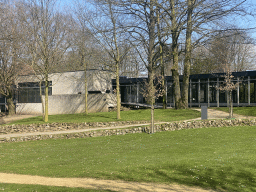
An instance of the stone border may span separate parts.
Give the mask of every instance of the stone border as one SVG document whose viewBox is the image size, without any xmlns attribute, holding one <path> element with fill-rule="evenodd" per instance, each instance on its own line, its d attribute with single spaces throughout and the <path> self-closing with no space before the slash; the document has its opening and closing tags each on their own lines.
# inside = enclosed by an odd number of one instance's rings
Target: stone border
<svg viewBox="0 0 256 192">
<path fill-rule="evenodd" d="M 96 127 L 98 128 L 113 127 L 117 127 L 127 125 L 133 125 L 150 123 L 147 121 L 119 121 L 115 122 L 102 122 L 82 123 L 57 123 L 37 124 L 31 124 L 27 125 L 23 124 L 17 124 L 10 125 L 0 126 L 0 135 L 18 133 L 29 133 L 44 132 L 63 131 L 68 130 L 72 130 L 91 129 Z"/>
<path fill-rule="evenodd" d="M 150 125 L 145 126 L 133 127 L 137 124 L 131 124 L 131 128 L 122 128 L 98 130 L 92 130 L 84 132 L 74 133 L 56 134 L 38 135 L 34 135 L 18 137 L 4 138 L 0 139 L 0 143 L 7 142 L 18 142 L 34 140 L 57 139 L 65 139 L 78 138 L 97 137 L 102 136 L 121 135 L 137 133 L 150 133 Z M 158 124 L 155 125 L 155 132 L 170 131 L 180 130 L 185 129 L 208 128 L 213 127 L 221 127 L 244 126 L 256 126 L 256 119 L 235 119 L 233 120 L 216 120 L 194 121 L 172 122 L 168 123 Z M 56 122 L 57 127 L 63 125 L 62 130 L 66 127 L 66 128 L 70 129 L 71 124 L 58 124 Z M 31 125 L 26 126 L 31 128 Z M 75 125 L 74 129 L 78 128 Z M 124 125 L 124 122 L 121 124 Z M 103 125 L 106 123 L 102 123 Z"/>
</svg>

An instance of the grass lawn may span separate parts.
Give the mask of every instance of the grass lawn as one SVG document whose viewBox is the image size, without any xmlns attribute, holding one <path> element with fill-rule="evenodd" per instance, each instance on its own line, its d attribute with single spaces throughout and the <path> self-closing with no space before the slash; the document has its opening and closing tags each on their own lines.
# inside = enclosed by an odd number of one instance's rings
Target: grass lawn
<svg viewBox="0 0 256 192">
<path fill-rule="evenodd" d="M 34 185 L 30 185 L 12 184 L 8 184 L 0 183 L 0 191 L 9 191 L 7 192 L 16 191 L 22 191 L 26 192 L 28 191 L 35 192 L 39 191 L 40 192 L 44 191 L 51 192 L 87 192 L 96 192 L 94 191 L 101 192 L 112 192 L 109 190 L 93 190 L 81 188 L 76 188 L 60 187 L 48 186 Z"/>
<path fill-rule="evenodd" d="M 256 157 L 255 153 L 256 145 L 256 127 L 245 127 L 204 128 L 200 129 L 184 130 L 151 134 L 133 134 L 127 135 L 64 140 L 52 140 L 34 141 L 18 143 L 4 143 L 0 144 L 0 172 L 36 175 L 55 177 L 91 177 L 105 179 L 117 179 L 131 181 L 138 181 L 164 183 L 170 184 L 175 183 L 193 186 L 199 186 L 208 189 L 235 191 L 255 191 L 256 187 Z"/>
<path fill-rule="evenodd" d="M 55 115 L 51 115 L 50 114 L 48 123 L 59 122 L 73 123 L 90 122 L 110 122 L 117 121 L 116 116 L 116 112 L 102 112 L 98 113 L 89 113 L 88 115 L 82 114 L 84 113 L 78 114 L 71 114 Z M 191 119 L 195 118 L 200 117 L 200 112 L 190 109 L 179 109 L 181 110 L 169 109 L 164 110 L 162 109 L 155 109 L 155 121 L 161 121 L 165 122 L 182 120 Z M 150 121 L 151 116 L 150 113 L 150 109 L 146 109 L 142 110 L 143 109 L 139 110 L 121 111 L 121 119 L 118 121 L 136 121 L 145 120 Z M 40 123 L 44 123 L 41 116 L 30 118 L 29 118 L 10 123 L 12 124 L 23 124 Z"/>
<path fill-rule="evenodd" d="M 234 107 L 233 109 L 233 113 L 246 116 L 256 116 L 256 107 Z M 214 108 L 213 109 L 224 111 L 227 112 L 229 112 L 229 108 L 227 107 L 221 107 L 217 108 L 218 107 Z"/>
</svg>

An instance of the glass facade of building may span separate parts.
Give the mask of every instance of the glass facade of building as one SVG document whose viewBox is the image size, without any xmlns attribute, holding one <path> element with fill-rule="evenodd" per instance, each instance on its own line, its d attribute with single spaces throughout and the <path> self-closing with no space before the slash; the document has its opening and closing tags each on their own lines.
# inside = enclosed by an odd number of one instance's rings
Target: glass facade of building
<svg viewBox="0 0 256 192">
<path fill-rule="evenodd" d="M 215 74 L 204 74 L 192 75 L 190 76 L 188 96 L 189 100 L 189 107 L 199 107 L 203 104 L 206 104 L 210 107 L 216 107 L 227 106 L 228 100 L 228 95 L 227 91 L 222 91 L 217 88 L 224 84 L 224 75 L 226 74 L 220 73 Z M 256 106 L 256 71 L 245 71 L 243 72 L 235 72 L 231 74 L 235 77 L 232 79 L 233 83 L 237 85 L 236 89 L 232 91 L 233 105 L 236 106 Z M 143 93 L 145 88 L 144 83 L 147 79 L 145 78 L 131 78 L 121 77 L 120 80 L 121 100 L 122 104 L 127 104 L 146 103 Z M 173 81 L 171 76 L 165 77 L 167 105 L 169 107 L 175 106 L 174 95 Z M 161 105 L 161 97 L 155 101 L 157 105 Z M 182 76 L 180 76 L 181 88 L 182 90 Z M 115 80 L 113 80 L 113 87 L 115 87 Z"/>
</svg>

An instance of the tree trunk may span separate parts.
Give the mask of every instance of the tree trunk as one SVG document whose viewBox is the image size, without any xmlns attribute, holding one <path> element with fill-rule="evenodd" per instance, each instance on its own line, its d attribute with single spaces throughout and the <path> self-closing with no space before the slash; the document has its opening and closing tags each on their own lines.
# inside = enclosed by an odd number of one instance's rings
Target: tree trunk
<svg viewBox="0 0 256 192">
<path fill-rule="evenodd" d="M 85 60 L 85 56 L 83 59 L 84 64 L 84 68 L 85 80 L 84 78 L 85 86 L 85 113 L 87 116 L 88 112 L 88 97 L 87 82 L 87 64 Z"/>
<path fill-rule="evenodd" d="M 180 84 L 179 80 L 178 61 L 178 41 L 179 35 L 178 26 L 176 18 L 176 14 L 175 1 L 173 0 L 170 1 L 171 11 L 172 16 L 171 19 L 172 27 L 171 31 L 172 35 L 172 52 L 173 62 L 172 73 L 174 90 L 175 100 L 175 107 L 176 109 L 180 109 L 181 107 L 181 103 Z"/>
<path fill-rule="evenodd" d="M 164 74 L 164 70 L 162 70 L 162 75 L 161 73 L 162 79 L 162 84 L 161 82 L 162 86 L 162 91 L 163 97 L 162 95 L 163 101 L 162 100 L 163 105 L 163 109 L 166 109 L 167 108 L 166 93 L 166 88 Z"/>
<path fill-rule="evenodd" d="M 188 106 L 188 96 L 189 84 L 189 80 L 191 64 L 191 51 L 192 47 L 191 43 L 192 29 L 192 17 L 193 7 L 195 0 L 187 0 L 188 7 L 187 20 L 187 26 L 186 33 L 185 56 L 184 69 L 183 80 L 182 99 L 182 104 L 184 108 L 187 108 Z"/>
<path fill-rule="evenodd" d="M 14 115 L 15 113 L 15 106 L 13 102 L 12 94 L 10 94 L 7 98 L 8 113 L 8 115 Z"/>
<path fill-rule="evenodd" d="M 116 66 L 116 90 L 117 106 L 117 119 L 121 119 L 120 112 L 121 105 L 120 92 L 119 77 L 119 63 L 117 63 Z"/>
<path fill-rule="evenodd" d="M 162 99 L 163 109 L 166 109 L 167 105 L 166 101 L 166 97 L 165 82 L 165 74 L 163 58 L 163 50 L 161 37 L 160 20 L 160 12 L 158 9 L 157 14 L 157 28 L 159 44 L 159 51 L 160 59 L 161 75 L 161 80 L 162 92 L 163 96 L 162 94 Z"/>
<path fill-rule="evenodd" d="M 228 91 L 229 102 L 228 100 L 229 104 L 228 103 L 229 110 L 229 117 L 230 119 L 233 118 L 233 108 L 232 95 L 232 91 Z"/>
<path fill-rule="evenodd" d="M 178 66 L 178 49 L 177 45 L 174 44 L 173 47 L 173 52 L 172 50 L 173 56 L 173 65 L 172 70 L 173 84 L 174 88 L 175 104 L 175 109 L 181 109 L 182 107 L 181 102 L 180 85 L 179 77 Z"/>
<path fill-rule="evenodd" d="M 155 62 L 153 59 L 154 55 L 155 43 L 157 35 L 155 31 L 156 23 L 155 11 L 154 5 L 155 1 L 153 0 L 150 3 L 149 25 L 148 27 L 149 29 L 149 37 L 148 56 L 148 65 L 147 70 L 148 68 L 148 95 L 149 103 L 151 106 L 151 133 L 155 132 L 154 131 L 154 113 L 155 95 L 155 91 L 154 82 L 156 66 L 155 67 Z"/>
<path fill-rule="evenodd" d="M 119 77 L 119 73 L 120 57 L 119 48 L 118 44 L 116 23 L 116 19 L 113 13 L 112 6 L 112 1 L 108 1 L 109 11 L 110 14 L 113 27 L 113 39 L 115 46 L 114 59 L 115 63 L 116 83 L 116 89 L 117 107 L 117 119 L 121 119 L 120 111 L 121 105 L 120 92 Z"/>
<path fill-rule="evenodd" d="M 48 122 L 48 90 L 49 86 L 48 81 L 48 77 L 45 82 L 45 111 L 44 118 L 44 122 Z"/>
<path fill-rule="evenodd" d="M 230 115 L 232 119 L 233 117 L 233 103 L 232 90 L 230 93 L 231 104 L 230 102 L 231 108 L 231 115 Z"/>
<path fill-rule="evenodd" d="M 154 104 L 151 104 L 151 133 L 154 133 Z"/>
<path fill-rule="evenodd" d="M 149 75 L 148 78 L 148 90 L 147 88 L 148 94 L 147 92 L 148 98 L 148 103 L 150 104 L 151 108 L 151 131 L 149 132 L 154 133 L 154 112 L 155 96 L 154 98 L 155 94 L 154 79 L 154 70 L 150 69 L 148 75 Z"/>
<path fill-rule="evenodd" d="M 40 95 L 42 106 L 42 114 L 43 120 L 45 119 L 44 116 L 45 118 L 44 114 L 45 116 L 44 107 L 44 106 L 42 94 L 42 84 L 40 79 Z"/>
</svg>

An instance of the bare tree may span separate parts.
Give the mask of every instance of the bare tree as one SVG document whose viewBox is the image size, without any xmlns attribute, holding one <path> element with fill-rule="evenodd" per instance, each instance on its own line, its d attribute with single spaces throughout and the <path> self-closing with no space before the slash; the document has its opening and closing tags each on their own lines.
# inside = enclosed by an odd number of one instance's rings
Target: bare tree
<svg viewBox="0 0 256 192">
<path fill-rule="evenodd" d="M 78 20 L 78 23 L 75 24 L 76 29 L 73 41 L 73 46 L 77 53 L 78 58 L 77 58 L 79 65 L 83 68 L 84 72 L 84 79 L 85 97 L 85 103 L 84 101 L 85 107 L 85 113 L 87 116 L 88 112 L 88 98 L 87 79 L 87 72 L 88 64 L 89 58 L 88 60 L 89 54 L 88 45 L 87 45 L 89 41 L 88 40 L 88 34 L 86 31 L 86 27 L 83 20 L 82 21 Z M 74 65 L 74 63 L 71 64 Z M 76 60 L 75 62 L 77 62 Z M 74 67 L 73 65 L 72 67 Z"/>
<path fill-rule="evenodd" d="M 15 90 L 14 87 L 14 82 L 19 75 L 21 75 L 21 72 L 26 73 L 27 67 L 20 62 L 21 54 L 21 50 L 23 46 L 22 41 L 24 34 L 21 30 L 21 26 L 17 17 L 17 10 L 14 4 L 4 3 L 0 3 L 0 94 L 6 97 L 7 101 L 7 104 L 9 115 L 13 115 L 15 112 L 15 106 L 13 102 L 13 98 Z"/>
<path fill-rule="evenodd" d="M 20 17 L 24 23 L 27 34 L 27 39 L 26 43 L 27 47 L 27 52 L 29 55 L 30 63 L 41 82 L 45 82 L 45 94 L 44 121 L 47 122 L 48 120 L 48 93 L 49 85 L 49 73 L 53 72 L 53 70 L 57 68 L 62 61 L 65 53 L 70 45 L 69 41 L 69 37 L 71 28 L 69 19 L 71 18 L 69 16 L 58 13 L 55 8 L 55 0 L 27 0 L 22 4 L 23 8 L 23 12 Z"/>
<path fill-rule="evenodd" d="M 163 30 L 161 26 L 161 11 L 160 6 L 157 11 L 157 30 L 159 45 L 159 59 L 161 71 L 160 70 L 161 75 L 161 79 L 162 95 L 162 99 L 163 109 L 166 109 L 167 107 L 166 93 L 165 82 L 165 70 L 164 53 L 164 46 L 163 35 L 162 30 Z"/>
<path fill-rule="evenodd" d="M 185 52 L 185 59 L 184 63 L 183 80 L 182 98 L 182 102 L 185 109 L 186 108 L 188 107 L 188 98 L 189 80 L 191 64 L 191 58 L 192 44 L 191 40 L 192 36 L 193 28 L 192 18 L 194 7 L 196 0 L 187 0 L 187 24 L 186 33 Z"/>
<path fill-rule="evenodd" d="M 87 26 L 95 40 L 102 48 L 104 52 L 108 54 L 108 62 L 105 61 L 104 63 L 107 64 L 109 63 L 109 69 L 114 69 L 115 73 L 116 82 L 116 86 L 117 110 L 117 119 L 121 119 L 120 113 L 121 101 L 120 96 L 119 77 L 120 69 L 120 65 L 124 59 L 126 54 L 130 49 L 123 49 L 123 53 L 121 48 L 125 41 L 127 37 L 125 34 L 126 32 L 124 22 L 125 21 L 117 7 L 117 1 L 105 0 L 103 1 L 94 1 L 89 5 L 85 3 L 83 7 L 80 3 L 77 13 L 78 11 L 78 17 L 82 20 L 86 21 L 88 25 Z M 87 9 L 88 6 L 92 6 L 90 10 Z M 90 15 L 94 17 L 92 19 Z"/>
<path fill-rule="evenodd" d="M 228 99 L 227 100 L 228 105 L 229 109 L 229 118 L 233 118 L 233 104 L 232 91 L 238 89 L 236 88 L 240 85 L 238 83 L 234 83 L 233 81 L 234 75 L 233 77 L 232 73 L 228 67 L 227 66 L 227 70 L 224 76 L 224 81 L 223 85 L 222 85 L 218 87 L 215 88 L 221 90 L 219 91 L 223 91 L 227 92 Z"/>
<path fill-rule="evenodd" d="M 131 1 L 133 2 L 122 1 L 122 7 L 124 7 L 125 13 L 130 16 L 132 23 L 129 24 L 130 28 L 129 27 L 129 32 L 131 36 L 131 42 L 136 49 L 141 61 L 147 69 L 148 80 L 145 84 L 146 89 L 146 93 L 143 94 L 147 97 L 147 102 L 151 108 L 151 132 L 154 133 L 154 109 L 155 99 L 156 99 L 155 95 L 157 91 L 154 83 L 156 75 L 157 70 L 162 62 L 162 53 L 161 46 L 158 46 L 160 41 L 162 40 L 162 32 L 160 28 L 160 15 L 159 8 L 157 0 L 151 0 L 146 2 L 141 0 Z M 159 47 L 159 49 L 156 48 Z"/>
<path fill-rule="evenodd" d="M 158 99 L 158 98 L 163 96 L 164 93 L 162 87 L 162 78 L 164 78 L 160 75 L 161 76 L 157 76 L 155 75 L 153 82 L 153 86 L 149 83 L 152 83 L 148 81 L 144 81 L 143 84 L 142 93 L 146 100 L 148 100 L 150 102 L 151 112 L 151 128 L 150 133 L 154 133 L 154 103 L 152 103 L 152 97 L 154 101 L 155 100 Z"/>
<path fill-rule="evenodd" d="M 249 37 L 246 32 L 244 32 L 235 30 L 233 31 L 219 32 L 211 37 L 205 46 L 201 46 L 195 49 L 193 55 L 193 63 L 191 72 L 195 74 L 196 73 L 215 73 L 219 72 L 221 73 L 226 71 L 226 65 L 222 64 L 228 62 L 231 71 L 240 71 L 251 70 L 255 68 L 255 64 L 254 59 L 256 55 L 254 54 L 255 46 L 253 40 Z"/>
<path fill-rule="evenodd" d="M 219 0 L 215 1 L 201 0 L 197 1 L 193 0 L 180 1 L 171 0 L 163 2 L 162 7 L 165 11 L 165 20 L 167 24 L 168 28 L 171 32 L 172 42 L 172 48 L 173 62 L 172 73 L 174 84 L 175 104 L 175 108 L 184 108 L 188 107 L 188 88 L 189 84 L 188 81 L 190 73 L 191 59 L 192 59 L 191 54 L 192 48 L 196 45 L 201 42 L 212 33 L 214 32 L 214 25 L 219 31 L 223 24 L 227 25 L 232 15 L 233 16 L 237 16 L 244 15 L 248 14 L 248 13 L 244 6 L 246 0 L 240 0 L 236 1 L 228 0 Z M 183 43 L 181 38 L 186 39 L 185 44 L 185 61 L 184 61 L 182 98 L 181 98 L 179 78 L 179 52 L 178 48 L 179 44 Z M 185 30 L 186 35 L 182 34 Z"/>
</svg>

